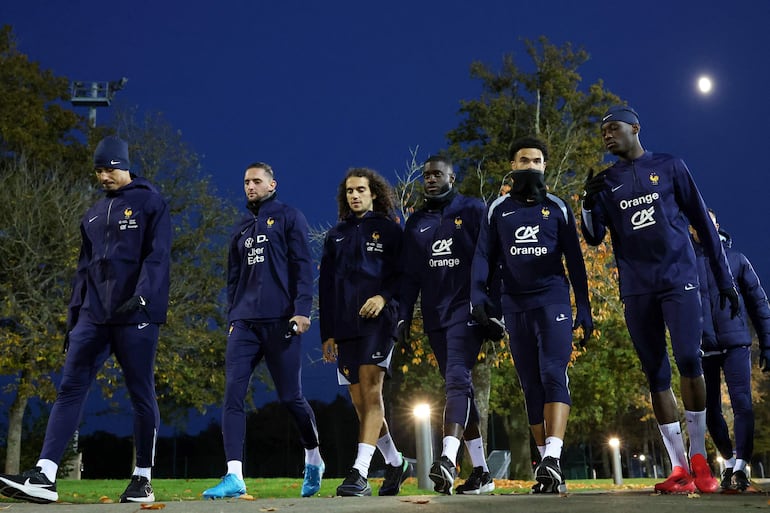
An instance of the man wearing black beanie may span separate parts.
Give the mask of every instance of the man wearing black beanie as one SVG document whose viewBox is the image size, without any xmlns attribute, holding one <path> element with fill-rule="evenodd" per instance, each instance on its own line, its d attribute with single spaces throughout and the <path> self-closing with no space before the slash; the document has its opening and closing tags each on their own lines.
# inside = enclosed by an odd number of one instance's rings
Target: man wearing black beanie
<svg viewBox="0 0 770 513">
<path fill-rule="evenodd" d="M 49 416 L 44 443 L 36 467 L 19 475 L 0 474 L 0 494 L 27 502 L 44 503 L 57 502 L 56 475 L 61 458 L 80 422 L 84 401 L 97 372 L 112 352 L 121 366 L 134 411 L 134 441 L 136 449 L 136 465 L 129 485 L 120 497 L 120 502 L 154 502 L 154 494 L 150 482 L 160 418 L 155 391 L 154 367 L 160 324 L 165 324 L 169 293 L 169 263 L 171 240 L 170 216 L 167 204 L 155 187 L 146 180 L 131 173 L 127 141 L 111 136 L 100 141 L 94 153 L 94 170 L 105 196 L 87 211 L 81 222 L 82 244 L 69 308 L 65 338 L 66 355 L 57 397 Z"/>
</svg>

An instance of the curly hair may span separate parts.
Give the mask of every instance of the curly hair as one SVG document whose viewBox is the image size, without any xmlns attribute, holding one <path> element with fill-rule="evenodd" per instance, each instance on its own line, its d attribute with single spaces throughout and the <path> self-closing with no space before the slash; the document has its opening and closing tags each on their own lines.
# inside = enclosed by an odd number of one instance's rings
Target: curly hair
<svg viewBox="0 0 770 513">
<path fill-rule="evenodd" d="M 547 145 L 542 140 L 532 137 L 523 137 L 513 141 L 509 147 L 509 160 L 514 161 L 517 152 L 524 148 L 538 149 L 542 152 L 544 161 L 548 161 L 548 154 Z"/>
<path fill-rule="evenodd" d="M 371 192 L 374 197 L 373 204 L 373 211 L 387 215 L 392 215 L 395 211 L 395 194 L 394 190 L 387 180 L 377 172 L 368 168 L 350 168 L 341 182 L 338 187 L 337 195 L 338 215 L 339 220 L 343 220 L 352 213 L 347 201 L 346 186 L 347 179 L 351 177 L 360 177 L 367 178 L 369 187 Z"/>
</svg>

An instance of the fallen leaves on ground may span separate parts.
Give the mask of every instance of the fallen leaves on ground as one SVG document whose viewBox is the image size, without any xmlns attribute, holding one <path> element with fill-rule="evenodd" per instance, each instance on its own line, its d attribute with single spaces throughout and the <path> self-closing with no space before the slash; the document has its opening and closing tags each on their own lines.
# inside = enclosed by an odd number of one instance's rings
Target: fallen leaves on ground
<svg viewBox="0 0 770 513">
<path fill-rule="evenodd" d="M 536 482 L 532 480 L 517 480 L 495 479 L 495 489 L 524 489 L 529 490 Z M 588 484 L 572 482 L 568 480 L 568 487 L 570 492 L 584 490 L 608 490 L 606 483 Z M 620 485 L 612 485 L 609 490 L 643 490 L 651 487 L 649 485 L 639 484 L 622 484 Z"/>
<path fill-rule="evenodd" d="M 161 503 L 153 503 L 151 504 L 141 504 L 140 509 L 143 510 L 158 510 L 163 509 L 165 508 L 165 504 Z"/>
</svg>

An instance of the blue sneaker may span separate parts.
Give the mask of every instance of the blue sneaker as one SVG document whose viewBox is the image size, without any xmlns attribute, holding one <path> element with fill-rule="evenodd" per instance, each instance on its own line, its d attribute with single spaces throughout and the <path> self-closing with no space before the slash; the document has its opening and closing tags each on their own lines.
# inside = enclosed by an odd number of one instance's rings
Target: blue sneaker
<svg viewBox="0 0 770 513">
<path fill-rule="evenodd" d="M 304 479 L 301 492 L 301 497 L 309 497 L 314 495 L 319 492 L 323 475 L 325 470 L 325 465 L 322 461 L 320 465 L 305 464 Z"/>
<path fill-rule="evenodd" d="M 246 488 L 244 480 L 237 477 L 235 474 L 229 473 L 222 478 L 219 484 L 214 487 L 205 490 L 202 494 L 204 498 L 214 499 L 232 497 L 238 497 L 246 493 Z"/>
</svg>

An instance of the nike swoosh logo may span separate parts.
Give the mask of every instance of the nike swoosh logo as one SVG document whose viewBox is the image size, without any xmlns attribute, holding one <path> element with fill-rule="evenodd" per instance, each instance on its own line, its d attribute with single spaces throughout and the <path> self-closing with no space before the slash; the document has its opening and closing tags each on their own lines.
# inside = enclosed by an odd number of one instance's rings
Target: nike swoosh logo
<svg viewBox="0 0 770 513">
<path fill-rule="evenodd" d="M 502 217 L 505 217 L 514 213 L 516 212 L 514 211 L 507 211 L 503 213 L 502 212 Z"/>
<path fill-rule="evenodd" d="M 337 238 L 336 237 L 335 242 L 340 242 L 346 238 L 344 237 L 340 237 L 342 238 Z"/>
<path fill-rule="evenodd" d="M 692 290 L 696 288 L 696 285 L 694 285 L 689 283 L 685 285 L 684 290 L 687 291 Z"/>
<path fill-rule="evenodd" d="M 568 317 L 567 316 L 563 314 L 560 314 L 554 319 L 558 322 L 562 321 L 567 320 Z"/>
<path fill-rule="evenodd" d="M 146 306 L 146 302 L 144 298 L 141 296 L 139 296 L 139 304 L 142 306 Z"/>
<path fill-rule="evenodd" d="M 611 188 L 611 192 L 614 192 L 621 188 L 625 184 L 621 184 L 617 186 Z"/>
<path fill-rule="evenodd" d="M 428 227 L 424 227 L 420 228 L 420 233 L 422 233 L 430 229 L 431 228 L 429 225 Z"/>
<path fill-rule="evenodd" d="M 120 164 L 120 160 L 110 160 L 110 163 L 111 165 L 115 165 Z"/>
<path fill-rule="evenodd" d="M 610 118 L 611 116 L 612 118 L 612 114 L 610 114 L 602 118 L 602 120 L 603 122 Z"/>
<path fill-rule="evenodd" d="M 384 358 L 384 355 L 377 353 L 373 354 L 371 356 L 372 359 L 380 359 Z"/>
<path fill-rule="evenodd" d="M 95 216 L 89 219 L 88 222 L 90 223 L 97 219 L 100 216 L 96 215 L 98 216 Z"/>
<path fill-rule="evenodd" d="M 28 477 L 23 486 L 25 487 L 29 487 L 46 489 L 50 489 L 50 485 L 43 484 L 31 483 L 29 478 Z"/>
<path fill-rule="evenodd" d="M 149 323 L 141 323 L 137 325 L 137 327 L 140 331 L 141 330 L 149 326 Z"/>
</svg>

